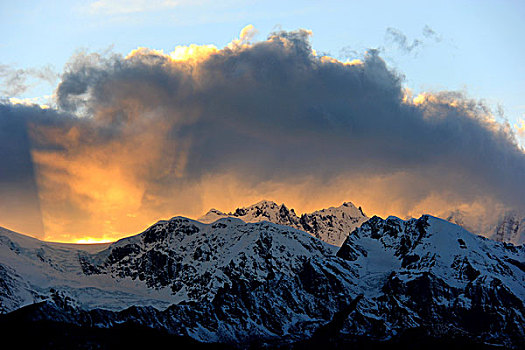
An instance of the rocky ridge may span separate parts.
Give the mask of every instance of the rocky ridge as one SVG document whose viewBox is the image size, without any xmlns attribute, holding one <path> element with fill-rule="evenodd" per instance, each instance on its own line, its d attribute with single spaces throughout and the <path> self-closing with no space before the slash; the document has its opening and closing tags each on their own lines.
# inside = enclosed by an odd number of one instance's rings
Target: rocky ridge
<svg viewBox="0 0 525 350">
<path fill-rule="evenodd" d="M 351 233 L 339 248 L 327 244 L 303 231 L 265 221 L 250 223 L 229 217 L 207 224 L 181 217 L 159 222 L 138 235 L 126 238 L 100 249 L 82 250 L 69 246 L 46 243 L 5 230 L 0 230 L 0 283 L 3 287 L 0 302 L 3 322 L 22 318 L 28 322 L 57 322 L 82 327 L 111 329 L 123 324 L 137 325 L 206 343 L 220 343 L 238 346 L 292 346 L 313 342 L 319 344 L 354 344 L 365 341 L 378 343 L 397 342 L 413 332 L 428 340 L 459 339 L 467 344 L 519 348 L 525 336 L 525 248 L 480 237 L 444 220 L 426 215 L 418 219 L 407 220 L 373 217 Z"/>
<path fill-rule="evenodd" d="M 338 207 L 333 207 L 303 214 L 299 216 L 295 213 L 294 209 L 289 209 L 283 204 L 279 205 L 270 201 L 264 200 L 253 205 L 243 208 L 238 208 L 234 211 L 229 213 L 224 213 L 216 209 L 212 209 L 198 220 L 205 223 L 211 223 L 221 218 L 230 217 L 238 218 L 246 222 L 254 222 L 267 221 L 281 225 L 289 226 L 309 233 L 313 236 L 322 240 L 332 245 L 340 246 L 346 238 L 348 234 L 365 222 L 368 218 L 360 207 L 356 207 L 350 202 L 346 202 Z"/>
</svg>

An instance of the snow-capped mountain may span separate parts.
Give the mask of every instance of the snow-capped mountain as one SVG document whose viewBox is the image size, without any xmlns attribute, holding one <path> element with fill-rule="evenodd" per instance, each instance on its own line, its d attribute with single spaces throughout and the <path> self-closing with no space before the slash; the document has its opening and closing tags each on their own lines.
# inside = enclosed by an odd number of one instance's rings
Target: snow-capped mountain
<svg viewBox="0 0 525 350">
<path fill-rule="evenodd" d="M 478 339 L 486 343 L 510 346 L 501 335 L 501 329 L 508 329 L 516 344 L 523 345 L 525 320 L 524 316 L 525 284 L 525 247 L 494 241 L 471 234 L 460 227 L 430 216 L 405 221 L 394 217 L 384 220 L 374 217 L 351 234 L 336 255 L 342 258 L 347 259 L 364 268 L 363 278 L 371 280 L 372 286 L 379 281 L 381 292 L 373 299 L 373 307 L 360 303 L 356 310 L 364 318 L 374 322 L 381 318 L 389 332 L 413 326 L 424 328 L 431 325 L 428 330 L 436 337 L 456 337 L 469 332 L 477 333 Z M 349 333 L 362 331 L 362 324 L 349 322 L 346 329 Z M 386 277 L 378 279 L 373 277 L 380 275 Z"/>
<path fill-rule="evenodd" d="M 5 230 L 0 231 L 0 306 L 3 313 L 16 310 L 0 318 L 7 323 L 22 317 L 30 322 L 37 320 L 109 329 L 125 323 L 155 328 L 179 336 L 187 336 L 202 342 L 215 342 L 239 345 L 282 345 L 343 344 L 347 342 L 401 342 L 417 333 L 420 338 L 435 340 L 459 339 L 470 344 L 490 344 L 518 348 L 525 336 L 525 248 L 491 240 L 471 234 L 457 225 L 429 216 L 403 221 L 393 217 L 384 220 L 374 216 L 351 233 L 340 248 L 332 246 L 300 230 L 266 221 L 251 223 L 228 217 L 206 224 L 180 217 L 159 222 L 138 235 L 126 238 L 105 247 L 79 249 L 71 246 L 46 243 Z"/>
<path fill-rule="evenodd" d="M 164 308 L 172 303 L 170 293 L 164 295 L 155 290 L 148 289 L 144 283 L 127 280 L 116 283 L 113 278 L 103 275 L 88 275 L 83 272 L 82 262 L 95 254 L 108 248 L 111 244 L 84 245 L 66 244 L 45 242 L 4 229 L 0 228 L 0 293 L 0 313 L 8 312 L 26 305 L 49 299 L 54 294 L 53 290 L 74 299 L 81 307 L 92 308 L 100 307 L 114 309 L 120 309 L 134 305 L 149 305 Z"/>
<path fill-rule="evenodd" d="M 224 213 L 216 209 L 212 209 L 198 220 L 205 223 L 211 223 L 221 218 L 230 217 L 235 217 L 241 219 L 246 222 L 254 222 L 267 221 L 281 225 L 289 226 L 309 233 L 315 237 L 320 239 L 332 245 L 340 246 L 348 235 L 352 231 L 368 219 L 360 207 L 356 207 L 350 202 L 346 202 L 338 207 L 332 207 L 320 210 L 310 213 L 304 213 L 299 218 L 293 209 L 289 209 L 283 204 L 279 205 L 271 201 L 264 200 L 253 205 L 243 208 L 237 208 L 234 212 Z"/>
<path fill-rule="evenodd" d="M 83 257 L 81 261 L 84 273 L 90 275 L 108 275 L 116 279 L 125 278 L 143 281 L 148 288 L 169 290 L 172 295 L 172 302 L 212 300 L 220 288 L 231 286 L 240 280 L 248 280 L 252 283 L 261 283 L 267 280 L 268 276 L 278 274 L 288 277 L 293 276 L 306 259 L 321 259 L 334 255 L 337 249 L 296 229 L 267 222 L 247 223 L 235 218 L 227 218 L 216 221 L 212 224 L 205 224 L 181 217 L 177 217 L 167 221 L 161 221 L 149 228 L 142 234 L 121 240 L 91 258 Z"/>
</svg>

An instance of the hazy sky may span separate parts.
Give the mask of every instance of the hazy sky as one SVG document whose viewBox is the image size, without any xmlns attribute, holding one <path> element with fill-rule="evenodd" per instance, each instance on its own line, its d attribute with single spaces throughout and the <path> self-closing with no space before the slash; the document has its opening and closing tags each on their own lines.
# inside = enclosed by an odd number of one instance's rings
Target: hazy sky
<svg viewBox="0 0 525 350">
<path fill-rule="evenodd" d="M 87 237 L 112 239 L 135 233 L 157 219 L 179 214 L 197 217 L 212 206 L 226 211 L 264 198 L 285 202 L 301 212 L 352 200 L 369 214 L 398 215 L 442 214 L 458 208 L 479 212 L 505 208 L 525 209 L 525 154 L 516 142 L 524 142 L 525 85 L 523 4 L 519 1 L 408 2 L 288 1 L 109 1 L 1 2 L 0 95 L 9 99 L 0 104 L 0 224 L 46 239 L 69 241 Z M 52 106 L 46 109 L 26 104 L 31 101 Z M 202 45 L 174 50 L 178 45 Z"/>
</svg>

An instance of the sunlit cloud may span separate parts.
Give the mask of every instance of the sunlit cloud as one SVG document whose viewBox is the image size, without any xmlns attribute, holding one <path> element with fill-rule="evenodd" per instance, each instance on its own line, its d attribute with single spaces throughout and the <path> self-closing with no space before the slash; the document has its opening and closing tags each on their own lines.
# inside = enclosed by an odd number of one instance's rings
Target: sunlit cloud
<svg viewBox="0 0 525 350">
<path fill-rule="evenodd" d="M 78 239 L 75 240 L 71 243 L 82 244 L 94 244 L 109 243 L 114 242 L 114 240 L 106 238 L 102 238 L 84 237 L 86 238 Z"/>
<path fill-rule="evenodd" d="M 518 123 L 514 125 L 514 126 L 519 137 L 520 137 L 525 139 L 525 119 L 521 119 L 521 117 L 518 121 Z"/>
<path fill-rule="evenodd" d="M 497 121 L 485 105 L 456 92 L 428 92 L 415 96 L 403 84 L 403 78 L 387 66 L 376 50 L 370 50 L 365 56 L 343 61 L 316 53 L 310 45 L 311 30 L 271 33 L 266 40 L 255 41 L 255 27 L 247 25 L 233 41 L 221 49 L 212 45 L 175 46 L 171 52 L 139 47 L 125 56 L 78 53 L 68 64 L 56 92 L 57 107 L 45 109 L 12 101 L 0 109 L 0 122 L 6 125 L 16 119 L 18 132 L 9 139 L 11 144 L 24 137 L 31 142 L 22 143 L 18 152 L 28 161 L 3 182 L 8 183 L 20 172 L 34 170 L 28 178 L 36 184 L 38 203 L 47 239 L 56 241 L 113 240 L 138 232 L 159 219 L 179 215 L 198 217 L 212 207 L 227 211 L 265 199 L 286 203 L 300 213 L 339 204 L 349 200 L 362 207 L 368 215 L 418 216 L 423 213 L 443 214 L 457 208 L 467 211 L 525 207 L 523 179 L 525 155 L 516 145 L 515 133 Z M 14 165 L 4 161 L 0 166 L 8 168 Z"/>
<path fill-rule="evenodd" d="M 16 105 L 18 104 L 21 105 L 29 106 L 33 105 L 37 105 L 41 108 L 46 109 L 50 108 L 49 101 L 53 100 L 51 95 L 45 95 L 45 96 L 29 98 L 20 98 L 12 97 L 8 98 L 9 103 Z"/>
<path fill-rule="evenodd" d="M 251 24 L 249 24 L 242 29 L 240 33 L 240 37 L 239 39 L 243 42 L 248 42 L 252 40 L 257 34 L 258 32 L 256 28 Z"/>
</svg>

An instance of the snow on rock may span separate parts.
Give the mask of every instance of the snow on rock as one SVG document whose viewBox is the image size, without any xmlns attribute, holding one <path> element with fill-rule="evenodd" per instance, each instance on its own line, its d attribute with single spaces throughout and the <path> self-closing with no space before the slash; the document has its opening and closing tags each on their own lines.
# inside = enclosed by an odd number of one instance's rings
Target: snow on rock
<svg viewBox="0 0 525 350">
<path fill-rule="evenodd" d="M 336 248 L 314 238 L 302 231 L 266 222 L 246 223 L 238 219 L 226 218 L 209 225 L 177 216 L 169 221 L 160 221 L 141 234 L 120 240 L 99 251 L 102 247 L 88 251 L 81 245 L 61 244 L 44 242 L 3 229 L 0 232 L 0 275 L 4 288 L 0 295 L 0 310 L 5 312 L 48 298 L 52 289 L 59 288 L 88 308 L 99 307 L 117 310 L 134 305 L 150 305 L 164 308 L 173 303 L 192 300 L 211 299 L 218 289 L 226 284 L 230 286 L 238 279 L 264 281 L 269 274 L 279 274 L 292 275 L 304 260 L 325 256 L 334 256 Z"/>
<path fill-rule="evenodd" d="M 522 267 L 518 262 L 525 260 L 525 247 L 495 241 L 472 234 L 461 227 L 435 217 L 425 215 L 418 219 L 412 219 L 405 221 L 395 217 L 390 217 L 385 220 L 375 216 L 353 232 L 347 239 L 336 255 L 342 258 L 353 261 L 370 273 L 380 273 L 389 274 L 394 271 L 407 276 L 413 272 L 434 274 L 448 284 L 462 288 L 476 279 L 492 278 L 496 276 L 521 299 L 525 301 L 525 276 Z"/>
<path fill-rule="evenodd" d="M 358 208 L 349 202 L 345 202 L 341 206 L 324 209 L 307 214 L 303 214 L 300 219 L 302 229 L 316 237 L 330 244 L 340 246 L 352 231 L 368 219 L 360 207 Z"/>
<path fill-rule="evenodd" d="M 292 211 L 265 201 L 238 213 L 239 217 L 253 222 L 246 222 L 234 217 L 224 217 L 207 224 L 181 217 L 159 222 L 140 234 L 120 240 L 102 249 L 79 249 L 73 246 L 46 243 L 5 230 L 0 231 L 0 311 L 7 312 L 44 300 L 35 309 L 33 319 L 59 320 L 80 325 L 107 327 L 128 322 L 159 328 L 178 335 L 187 335 L 202 342 L 281 345 L 326 336 L 328 341 L 342 343 L 359 339 L 382 341 L 394 340 L 412 329 L 437 339 L 462 339 L 511 348 L 518 348 L 525 336 L 525 248 L 477 236 L 454 224 L 428 215 L 406 221 L 393 217 L 385 219 L 374 217 L 365 222 L 348 236 L 340 248 L 328 244 L 301 230 L 256 218 L 261 217 L 292 222 L 302 221 Z M 341 217 L 355 213 L 355 206 L 342 206 L 310 214 L 310 218 Z M 326 219 L 316 226 L 338 230 L 340 223 Z"/>
<path fill-rule="evenodd" d="M 435 337 L 456 337 L 471 333 L 476 334 L 477 339 L 485 343 L 513 347 L 520 343 L 525 335 L 525 263 L 525 247 L 495 241 L 472 234 L 460 227 L 438 218 L 426 215 L 420 218 L 405 221 L 391 216 L 385 220 L 374 216 L 351 234 L 336 255 L 353 263 L 369 287 L 365 297 L 372 296 L 367 305 L 362 302 L 354 319 L 346 324 L 344 332 L 356 334 L 370 332 L 363 324 L 383 322 L 385 328 L 376 335 L 386 339 L 393 336 L 402 329 L 432 325 L 427 331 Z"/>
<path fill-rule="evenodd" d="M 234 212 L 224 213 L 216 209 L 212 209 L 198 220 L 205 223 L 211 223 L 221 218 L 230 217 L 235 217 L 241 219 L 246 222 L 256 222 L 267 221 L 281 225 L 284 225 L 308 232 L 313 236 L 322 240 L 332 245 L 340 246 L 348 235 L 352 231 L 368 219 L 360 207 L 356 207 L 350 202 L 346 202 L 338 207 L 332 207 L 305 214 L 302 214 L 299 218 L 293 209 L 289 209 L 283 204 L 279 205 L 271 201 L 264 200 L 255 204 L 245 208 L 237 208 Z"/>
<path fill-rule="evenodd" d="M 161 221 L 151 227 L 140 235 L 118 241 L 107 250 L 99 253 L 89 260 L 85 258 L 83 268 L 87 274 L 108 274 L 116 278 L 128 278 L 145 282 L 148 287 L 156 289 L 168 288 L 173 294 L 173 302 L 193 300 L 212 299 L 219 288 L 230 287 L 238 280 L 248 280 L 254 283 L 264 281 L 271 275 L 293 276 L 305 260 L 333 256 L 336 248 L 312 237 L 302 231 L 268 222 L 246 223 L 241 220 L 233 218 L 220 219 L 212 224 L 205 224 L 182 217 L 175 217 L 168 221 Z"/>
</svg>

